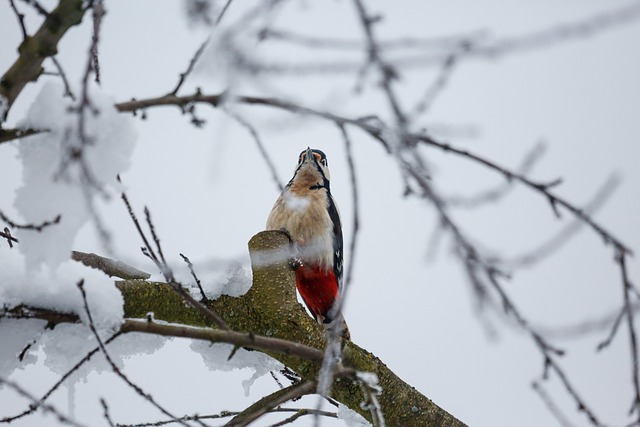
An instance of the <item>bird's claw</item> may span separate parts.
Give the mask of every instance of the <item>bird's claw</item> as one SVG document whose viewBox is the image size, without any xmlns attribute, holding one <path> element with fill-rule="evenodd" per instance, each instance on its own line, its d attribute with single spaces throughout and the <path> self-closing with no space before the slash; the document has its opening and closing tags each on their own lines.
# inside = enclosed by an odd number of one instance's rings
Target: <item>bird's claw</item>
<svg viewBox="0 0 640 427">
<path fill-rule="evenodd" d="M 304 265 L 301 259 L 300 259 L 296 257 L 291 257 L 289 260 L 289 265 L 291 269 L 295 271 Z"/>
</svg>

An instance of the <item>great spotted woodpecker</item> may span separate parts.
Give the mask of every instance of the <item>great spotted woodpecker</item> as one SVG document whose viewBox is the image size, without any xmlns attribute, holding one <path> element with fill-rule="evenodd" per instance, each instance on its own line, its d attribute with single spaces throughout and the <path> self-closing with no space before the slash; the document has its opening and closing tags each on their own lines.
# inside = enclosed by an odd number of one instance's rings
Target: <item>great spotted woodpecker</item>
<svg viewBox="0 0 640 427">
<path fill-rule="evenodd" d="M 341 333 L 346 339 L 350 335 L 341 314 L 333 307 L 341 292 L 343 265 L 343 240 L 341 224 L 338 209 L 330 191 L 330 178 L 326 155 L 320 150 L 307 148 L 299 155 L 298 164 L 293 176 L 277 199 L 267 220 L 267 230 L 285 230 L 292 240 L 296 251 L 294 265 L 297 289 L 309 310 L 319 323 L 330 324 L 334 321 L 341 323 Z"/>
</svg>

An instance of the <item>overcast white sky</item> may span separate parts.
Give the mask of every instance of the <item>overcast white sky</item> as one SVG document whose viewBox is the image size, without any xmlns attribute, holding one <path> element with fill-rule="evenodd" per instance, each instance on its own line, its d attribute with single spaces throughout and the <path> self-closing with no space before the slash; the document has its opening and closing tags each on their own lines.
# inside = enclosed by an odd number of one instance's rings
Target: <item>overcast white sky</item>
<svg viewBox="0 0 640 427">
<path fill-rule="evenodd" d="M 478 317 L 469 284 L 445 237 L 432 258 L 428 256 L 436 216 L 431 206 L 418 199 L 402 197 L 403 182 L 395 164 L 378 143 L 360 132 L 351 130 L 360 190 L 361 231 L 354 275 L 345 312 L 354 341 L 383 360 L 397 375 L 470 426 L 553 426 L 558 424 L 529 385 L 542 374 L 542 359 L 529 338 L 491 313 Z M 640 19 L 587 37 L 501 57 L 463 60 L 455 69 L 447 85 L 418 124 L 427 129 L 455 128 L 450 134 L 434 133 L 452 144 L 469 149 L 514 170 L 534 144 L 544 140 L 548 149 L 531 176 L 544 182 L 563 177 L 558 194 L 581 207 L 614 172 L 621 183 L 594 218 L 633 249 L 640 251 L 640 173 L 638 168 L 640 133 Z M 180 251 L 211 268 L 202 274 L 216 274 L 217 260 L 247 260 L 246 245 L 251 236 L 262 229 L 278 192 L 250 134 L 220 111 L 200 105 L 197 112 L 207 125 L 196 130 L 176 108 L 149 109 L 146 121 L 135 120 L 138 136 L 130 170 L 121 176 L 135 208 L 150 207 L 166 253 L 178 264 Z M 102 88 L 117 102 L 159 96 L 171 91 L 192 55 L 211 30 L 187 21 L 183 2 L 107 1 L 100 45 Z M 610 313 L 621 308 L 622 288 L 611 250 L 590 230 L 584 229 L 551 258 L 532 269 L 517 270 L 504 287 L 530 323 L 551 331 Z M 595 15 L 635 4 L 627 1 L 564 0 L 404 1 L 366 1 L 371 12 L 385 15 L 375 29 L 381 38 L 413 37 L 422 38 L 481 31 L 497 39 L 589 19 Z M 240 381 L 251 377 L 250 371 L 223 373 L 210 370 L 187 343 L 176 341 L 125 361 L 125 371 L 175 413 L 216 413 L 223 409 L 238 410 L 278 387 L 269 376 L 259 379 L 246 398 Z M 196 87 L 215 94 L 231 85 L 241 94 L 277 97 L 352 117 L 376 114 L 388 120 L 390 112 L 371 75 L 361 96 L 352 95 L 356 72 L 245 76 L 225 72 L 219 52 L 209 51 L 181 93 L 188 94 Z M 599 418 L 607 425 L 626 425 L 633 395 L 627 330 L 623 327 L 610 348 L 597 354 L 594 347 L 608 335 L 608 329 L 577 339 L 552 338 L 553 343 L 569 351 L 561 362 L 574 385 Z M 247 105 L 236 110 L 258 129 L 283 181 L 290 179 L 299 151 L 308 146 L 323 149 L 329 158 L 334 196 L 340 206 L 346 239 L 349 243 L 353 210 L 345 151 L 338 129 L 331 124 Z M 544 197 L 518 186 L 501 204 L 452 212 L 466 233 L 487 252 L 511 258 L 539 245 L 572 220 L 566 212 L 558 222 Z M 70 392 L 58 391 L 51 401 L 66 411 L 74 399 L 77 419 L 90 425 L 105 425 L 97 399 L 106 397 L 116 422 L 156 421 L 161 417 L 104 370 L 90 374 Z M 263 20 L 276 28 L 322 37 L 362 38 L 362 31 L 351 1 L 290 1 Z M 433 185 L 447 195 L 471 195 L 501 183 L 502 177 L 471 162 L 429 147 L 422 150 L 433 170 Z M 249 54 L 271 64 L 331 60 L 361 63 L 363 56 L 357 53 L 302 49 L 275 42 L 259 44 L 247 38 L 241 47 Z M 140 242 L 117 196 L 100 208 L 112 235 L 117 256 L 152 273 L 153 267 L 139 252 Z M 87 18 L 81 27 L 70 30 L 59 46 L 58 57 L 72 83 L 78 84 L 84 71 L 91 27 Z M 21 182 L 21 168 L 16 156 L 18 142 L 0 145 L 0 210 L 19 219 L 13 206 L 14 192 Z M 11 376 L 38 395 L 59 378 L 49 370 L 65 365 L 52 354 L 37 353 L 40 360 Z M 436 76 L 438 67 L 403 67 L 396 87 L 406 108 L 413 106 Z M 15 60 L 21 34 L 7 0 L 0 2 L 0 73 Z M 553 377 L 548 391 L 574 425 L 589 425 Z M 56 77 L 45 76 L 25 89 L 11 111 L 9 125 L 19 123 L 43 83 Z M 86 225 L 74 243 L 75 250 L 103 252 L 91 225 Z M 236 22 L 249 3 L 233 2 L 223 23 Z M 5 390 L 0 392 L 14 408 L 0 413 L 1 417 L 23 408 Z M 638 282 L 640 261 L 629 259 L 630 280 Z M 41 18 L 29 12 L 26 26 L 35 31 Z M 55 344 L 56 331 L 45 340 Z M 33 425 L 29 418 L 14 425 Z"/>
</svg>

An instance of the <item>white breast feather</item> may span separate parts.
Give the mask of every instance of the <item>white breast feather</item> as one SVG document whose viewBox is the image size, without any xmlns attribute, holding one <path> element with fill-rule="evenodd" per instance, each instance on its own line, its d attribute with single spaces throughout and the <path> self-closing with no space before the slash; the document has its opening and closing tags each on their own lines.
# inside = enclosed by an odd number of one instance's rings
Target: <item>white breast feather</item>
<svg viewBox="0 0 640 427">
<path fill-rule="evenodd" d="M 286 229 L 298 245 L 299 255 L 303 262 L 319 265 L 326 269 L 333 268 L 333 224 L 328 213 L 327 207 L 324 203 L 320 203 L 320 198 L 312 200 L 313 197 L 299 196 L 285 190 L 281 199 L 277 201 L 267 221 L 267 229 L 272 230 Z"/>
<path fill-rule="evenodd" d="M 285 192 L 283 195 L 283 199 L 285 204 L 288 209 L 302 213 L 308 208 L 311 202 L 310 202 L 309 198 L 305 197 L 301 197 L 291 193 L 292 192 Z"/>
</svg>

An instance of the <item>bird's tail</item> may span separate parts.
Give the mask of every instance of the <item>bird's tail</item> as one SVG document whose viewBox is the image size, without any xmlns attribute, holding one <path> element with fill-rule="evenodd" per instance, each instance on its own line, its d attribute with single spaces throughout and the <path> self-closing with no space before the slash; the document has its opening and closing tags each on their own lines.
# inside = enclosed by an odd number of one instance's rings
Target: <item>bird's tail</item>
<svg viewBox="0 0 640 427">
<path fill-rule="evenodd" d="M 329 322 L 324 323 L 324 326 L 328 329 L 332 328 L 336 328 L 335 330 L 339 336 L 345 340 L 351 341 L 350 331 L 347 324 L 341 312 L 337 314 L 334 319 Z"/>
</svg>

